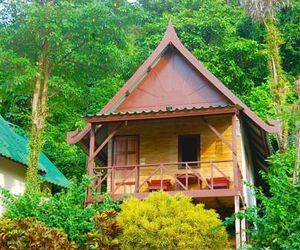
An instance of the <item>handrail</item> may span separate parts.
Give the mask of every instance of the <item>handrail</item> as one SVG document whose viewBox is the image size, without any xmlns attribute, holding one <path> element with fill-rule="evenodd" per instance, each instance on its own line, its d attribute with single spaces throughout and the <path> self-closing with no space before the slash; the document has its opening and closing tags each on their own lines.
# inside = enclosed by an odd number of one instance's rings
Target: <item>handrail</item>
<svg viewBox="0 0 300 250">
<path fill-rule="evenodd" d="M 160 181 L 160 188 L 163 189 L 163 176 L 166 175 L 172 178 L 183 190 L 188 191 L 189 189 L 189 179 L 188 174 L 193 174 L 197 179 L 199 189 L 201 189 L 201 183 L 204 183 L 210 190 L 214 190 L 214 183 L 213 173 L 215 169 L 231 183 L 233 182 L 229 176 L 225 174 L 222 170 L 217 167 L 216 163 L 224 163 L 233 162 L 233 160 L 217 160 L 215 161 L 204 161 L 182 162 L 174 162 L 155 164 L 151 164 L 120 166 L 110 166 L 98 167 L 95 169 L 100 170 L 97 175 L 96 173 L 97 178 L 96 189 L 101 192 L 101 186 L 103 182 L 109 178 L 111 179 L 111 193 L 115 194 L 118 189 L 123 185 L 126 185 L 126 181 L 131 177 L 133 177 L 132 183 L 135 184 L 134 193 L 138 193 L 141 192 L 141 188 L 154 176 L 160 175 L 157 177 Z M 202 175 L 199 169 L 195 169 L 190 166 L 192 164 L 210 164 L 211 174 L 211 180 L 209 184 L 206 179 L 207 177 Z M 179 165 L 184 165 L 184 168 L 179 170 L 179 173 L 185 174 L 185 186 L 182 181 L 182 178 L 179 180 L 175 174 L 169 172 L 171 166 L 177 166 Z M 140 170 L 149 167 L 155 167 L 147 177 L 140 184 Z M 117 170 L 123 170 L 129 169 L 130 171 L 126 173 L 126 175 L 119 178 L 115 176 Z M 118 180 L 117 184 L 114 182 Z"/>
<path fill-rule="evenodd" d="M 190 164 L 202 164 L 219 163 L 224 163 L 233 162 L 233 160 L 218 160 L 214 161 L 200 161 L 182 162 L 177 162 L 161 163 L 145 164 L 127 165 L 116 165 L 100 167 L 98 167 L 94 168 L 99 170 L 103 169 L 120 168 L 126 168 L 143 167 L 147 167 L 163 165 L 165 166 L 174 165 L 182 165 L 187 163 Z"/>
</svg>

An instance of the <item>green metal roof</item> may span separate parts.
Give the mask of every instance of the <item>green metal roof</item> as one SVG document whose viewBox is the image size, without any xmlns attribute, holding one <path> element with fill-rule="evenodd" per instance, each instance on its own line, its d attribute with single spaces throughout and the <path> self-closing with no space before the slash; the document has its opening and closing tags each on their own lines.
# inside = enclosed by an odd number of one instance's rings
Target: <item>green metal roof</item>
<svg viewBox="0 0 300 250">
<path fill-rule="evenodd" d="M 29 154 L 28 139 L 16 133 L 13 129 L 8 123 L 8 122 L 4 120 L 0 114 L 0 156 L 2 156 L 17 162 L 23 165 L 28 166 L 28 156 Z M 67 187 L 69 183 L 67 179 L 47 157 L 42 151 L 39 158 L 39 170 L 43 171 L 45 174 L 40 175 L 41 179 L 48 182 L 64 187 Z"/>
</svg>

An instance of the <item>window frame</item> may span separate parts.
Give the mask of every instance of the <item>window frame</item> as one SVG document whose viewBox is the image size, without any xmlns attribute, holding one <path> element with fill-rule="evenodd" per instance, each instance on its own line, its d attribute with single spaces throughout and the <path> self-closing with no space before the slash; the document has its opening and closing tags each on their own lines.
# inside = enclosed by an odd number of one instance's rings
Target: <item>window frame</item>
<svg viewBox="0 0 300 250">
<path fill-rule="evenodd" d="M 186 134 L 178 135 L 178 162 L 182 162 L 182 147 L 181 142 L 182 138 L 187 137 L 197 137 L 198 142 L 197 145 L 197 160 L 195 161 L 201 161 L 199 160 L 201 157 L 201 137 L 200 133 L 198 134 Z M 200 163 L 196 164 L 198 165 L 188 165 L 192 168 L 200 168 Z M 178 164 L 178 169 L 185 169 L 185 166 L 181 164 Z"/>
</svg>

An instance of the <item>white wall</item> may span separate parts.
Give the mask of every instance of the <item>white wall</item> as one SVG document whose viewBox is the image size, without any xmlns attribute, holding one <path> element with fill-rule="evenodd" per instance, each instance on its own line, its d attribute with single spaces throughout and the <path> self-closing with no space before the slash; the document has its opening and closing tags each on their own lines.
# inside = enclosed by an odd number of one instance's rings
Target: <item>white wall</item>
<svg viewBox="0 0 300 250">
<path fill-rule="evenodd" d="M 0 186 L 8 190 L 13 194 L 17 195 L 23 193 L 25 189 L 25 181 L 26 167 L 22 166 L 22 165 L 12 161 L 0 156 Z M 4 207 L 0 199 L 0 216 L 4 211 Z"/>
<path fill-rule="evenodd" d="M 242 125 L 241 127 L 240 125 L 241 133 L 241 139 L 242 165 L 242 169 L 243 181 L 246 182 L 243 186 L 243 190 L 245 201 L 247 207 L 255 207 L 256 205 L 256 196 L 254 191 L 252 187 L 250 187 L 254 185 L 254 168 L 250 150 L 250 146 L 246 136 L 245 130 Z"/>
</svg>

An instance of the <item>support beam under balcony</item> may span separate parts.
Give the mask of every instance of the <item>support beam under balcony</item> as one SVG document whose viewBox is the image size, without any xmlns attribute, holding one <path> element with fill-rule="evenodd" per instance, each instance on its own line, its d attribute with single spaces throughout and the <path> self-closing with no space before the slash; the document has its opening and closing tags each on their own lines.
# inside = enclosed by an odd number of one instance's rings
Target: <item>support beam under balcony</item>
<svg viewBox="0 0 300 250">
<path fill-rule="evenodd" d="M 236 249 L 240 249 L 241 245 L 241 223 L 240 219 L 236 218 L 235 221 L 235 228 L 236 244 Z M 238 213 L 240 210 L 240 199 L 239 195 L 236 195 L 234 198 L 234 209 L 235 213 Z"/>
</svg>

